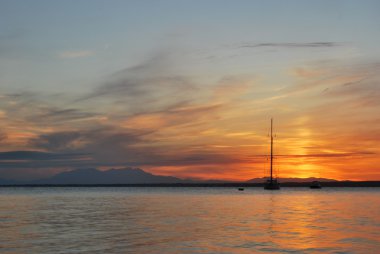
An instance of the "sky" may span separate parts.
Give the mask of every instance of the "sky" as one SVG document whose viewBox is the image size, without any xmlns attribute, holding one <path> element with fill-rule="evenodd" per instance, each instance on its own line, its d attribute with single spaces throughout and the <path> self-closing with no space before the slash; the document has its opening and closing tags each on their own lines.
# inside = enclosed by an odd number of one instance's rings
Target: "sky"
<svg viewBox="0 0 380 254">
<path fill-rule="evenodd" d="M 81 168 L 95 168 L 106 170 L 110 168 L 137 167 L 154 174 L 196 179 L 213 179 L 241 181 L 267 175 L 268 168 L 270 118 L 274 119 L 274 134 L 275 172 L 280 177 L 321 177 L 342 180 L 380 180 L 380 15 L 380 1 L 300 1 L 206 0 L 202 1 L 162 0 L 153 1 L 55 0 L 0 0 L 0 178 L 21 180 L 44 178 L 60 172 Z"/>
</svg>

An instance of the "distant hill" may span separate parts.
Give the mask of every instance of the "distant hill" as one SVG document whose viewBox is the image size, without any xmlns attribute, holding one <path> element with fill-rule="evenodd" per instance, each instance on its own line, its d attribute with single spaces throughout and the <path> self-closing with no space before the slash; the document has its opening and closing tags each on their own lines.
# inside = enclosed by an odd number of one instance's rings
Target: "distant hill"
<svg viewBox="0 0 380 254">
<path fill-rule="evenodd" d="M 278 181 L 281 183 L 291 183 L 293 182 L 302 183 L 315 181 L 324 182 L 337 182 L 337 180 L 325 178 L 319 178 L 311 177 L 309 178 L 278 178 Z M 261 183 L 265 182 L 267 178 L 265 177 L 261 177 L 263 178 L 256 178 L 248 180 L 247 182 L 252 183 Z"/>
<path fill-rule="evenodd" d="M 143 184 L 166 183 L 183 183 L 187 181 L 175 177 L 154 175 L 146 172 L 138 168 L 133 168 L 111 169 L 106 171 L 102 171 L 92 168 L 86 169 L 78 169 L 71 171 L 60 173 L 52 177 L 31 182 L 31 184 L 99 184 Z"/>
</svg>

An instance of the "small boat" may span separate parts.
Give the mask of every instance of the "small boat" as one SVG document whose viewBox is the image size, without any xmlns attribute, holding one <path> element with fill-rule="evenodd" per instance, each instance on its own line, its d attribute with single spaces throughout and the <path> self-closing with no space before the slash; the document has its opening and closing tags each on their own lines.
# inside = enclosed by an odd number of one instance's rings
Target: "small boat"
<svg viewBox="0 0 380 254">
<path fill-rule="evenodd" d="M 278 183 L 277 179 L 268 179 L 264 186 L 264 189 L 269 190 L 279 190 L 280 188 L 279 181 Z"/>
<path fill-rule="evenodd" d="M 279 182 L 275 179 L 273 177 L 273 130 L 273 119 L 271 119 L 271 137 L 270 162 L 270 178 L 266 181 L 264 185 L 264 189 L 269 190 L 279 190 L 280 188 Z"/>
<path fill-rule="evenodd" d="M 313 181 L 309 187 L 312 189 L 321 189 L 322 187 L 319 181 Z"/>
<path fill-rule="evenodd" d="M 239 191 L 244 191 L 244 188 L 243 187 L 239 187 L 238 190 Z"/>
</svg>

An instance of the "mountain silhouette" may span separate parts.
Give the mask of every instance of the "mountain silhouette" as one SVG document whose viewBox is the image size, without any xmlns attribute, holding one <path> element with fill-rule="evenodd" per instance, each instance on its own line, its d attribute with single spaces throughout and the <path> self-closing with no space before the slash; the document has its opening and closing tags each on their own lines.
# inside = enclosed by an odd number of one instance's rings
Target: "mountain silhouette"
<svg viewBox="0 0 380 254">
<path fill-rule="evenodd" d="M 49 178 L 33 181 L 32 184 L 142 184 L 165 183 L 182 183 L 186 181 L 179 178 L 168 176 L 164 176 L 154 175 L 146 172 L 141 169 L 137 168 L 131 168 L 127 168 L 115 169 L 111 169 L 106 171 L 102 171 L 92 168 L 82 169 L 78 169 L 70 171 L 60 173 Z"/>
</svg>

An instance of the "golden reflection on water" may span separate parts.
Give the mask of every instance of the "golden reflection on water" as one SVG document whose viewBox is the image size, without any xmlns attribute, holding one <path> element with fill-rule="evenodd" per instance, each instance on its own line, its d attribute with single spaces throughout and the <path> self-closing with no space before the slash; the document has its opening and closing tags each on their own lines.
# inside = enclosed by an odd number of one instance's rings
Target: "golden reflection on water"
<svg viewBox="0 0 380 254">
<path fill-rule="evenodd" d="M 317 190 L 284 188 L 277 192 L 270 192 L 257 188 L 248 188 L 242 193 L 233 188 L 99 188 L 9 189 L 1 188 L 0 193 L 0 220 L 2 232 L 0 236 L 0 253 L 176 253 L 368 253 L 376 253 L 380 245 L 380 190 L 371 188 L 363 189 L 338 189 L 328 188 Z"/>
</svg>

